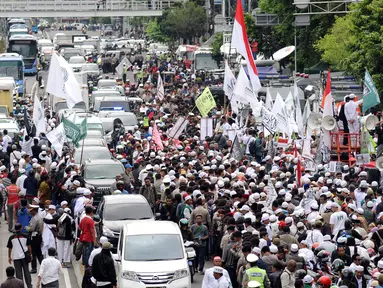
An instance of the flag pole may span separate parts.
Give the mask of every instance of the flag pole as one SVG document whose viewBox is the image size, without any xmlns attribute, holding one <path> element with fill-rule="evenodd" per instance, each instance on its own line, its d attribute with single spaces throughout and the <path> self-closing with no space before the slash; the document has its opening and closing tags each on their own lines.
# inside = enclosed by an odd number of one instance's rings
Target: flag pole
<svg viewBox="0 0 383 288">
<path fill-rule="evenodd" d="M 85 136 L 82 140 L 81 150 L 80 163 L 80 168 L 81 168 L 83 156 L 84 146 L 84 142 L 86 137 Z M 86 125 L 87 123 L 88 113 L 86 113 L 86 118 L 85 116 Z"/>
</svg>

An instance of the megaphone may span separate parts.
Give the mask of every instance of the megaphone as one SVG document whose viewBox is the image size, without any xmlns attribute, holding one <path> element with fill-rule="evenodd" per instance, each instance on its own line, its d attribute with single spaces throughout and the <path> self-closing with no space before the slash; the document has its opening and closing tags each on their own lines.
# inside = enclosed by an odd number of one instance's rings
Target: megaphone
<svg viewBox="0 0 383 288">
<path fill-rule="evenodd" d="M 376 168 L 381 169 L 383 169 L 383 156 L 380 157 L 379 157 L 375 160 L 375 164 Z"/>
<path fill-rule="evenodd" d="M 365 126 L 367 130 L 371 130 L 375 128 L 376 125 L 379 121 L 379 119 L 374 115 L 370 113 L 370 114 L 367 115 L 363 117 L 361 117 L 361 124 Z"/>
<path fill-rule="evenodd" d="M 323 117 L 322 122 L 322 126 L 325 130 L 329 130 L 329 131 L 333 130 L 336 126 L 336 119 L 332 116 L 328 115 L 328 116 Z"/>
<path fill-rule="evenodd" d="M 308 127 L 313 130 L 320 128 L 322 123 L 322 118 L 319 114 L 311 112 L 309 116 L 307 122 Z"/>
</svg>

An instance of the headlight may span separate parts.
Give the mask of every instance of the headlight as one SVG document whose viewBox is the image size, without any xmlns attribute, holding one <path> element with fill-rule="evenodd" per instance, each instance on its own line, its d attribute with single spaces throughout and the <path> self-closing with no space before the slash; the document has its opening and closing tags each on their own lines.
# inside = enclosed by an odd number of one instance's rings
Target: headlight
<svg viewBox="0 0 383 288">
<path fill-rule="evenodd" d="M 174 275 L 172 281 L 187 277 L 188 277 L 189 273 L 189 270 L 187 269 L 179 269 L 181 270 L 177 270 Z"/>
<path fill-rule="evenodd" d="M 121 276 L 123 279 L 137 282 L 141 282 L 140 281 L 138 277 L 135 272 L 129 271 L 123 271 Z"/>
<path fill-rule="evenodd" d="M 103 226 L 103 235 L 109 237 L 113 237 L 114 235 L 114 233 L 108 228 L 104 225 Z"/>
</svg>

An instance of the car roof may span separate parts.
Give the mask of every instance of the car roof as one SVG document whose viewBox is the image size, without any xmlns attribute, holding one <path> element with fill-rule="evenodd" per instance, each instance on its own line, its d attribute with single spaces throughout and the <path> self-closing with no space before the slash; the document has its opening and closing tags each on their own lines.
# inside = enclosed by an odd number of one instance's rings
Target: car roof
<svg viewBox="0 0 383 288">
<path fill-rule="evenodd" d="M 120 164 L 122 168 L 123 167 L 121 163 L 117 160 L 110 159 L 98 160 L 100 159 L 96 160 L 86 161 L 86 165 L 89 166 L 98 165 L 103 164 L 101 165 L 109 164 L 114 164 L 112 165 Z"/>
<path fill-rule="evenodd" d="M 106 204 L 116 204 L 120 203 L 139 204 L 145 204 L 149 205 L 145 197 L 139 194 L 129 194 L 127 195 L 105 195 L 104 198 Z"/>
<path fill-rule="evenodd" d="M 125 224 L 125 227 L 126 235 L 142 235 L 163 234 L 171 234 L 178 235 L 180 234 L 180 230 L 177 224 L 173 222 L 169 221 L 157 221 L 144 220 L 140 221 L 134 221 L 128 224 Z"/>
<path fill-rule="evenodd" d="M 87 138 L 87 137 L 83 140 L 84 142 L 84 147 L 106 147 L 105 145 L 105 141 L 103 139 L 99 138 Z"/>
</svg>

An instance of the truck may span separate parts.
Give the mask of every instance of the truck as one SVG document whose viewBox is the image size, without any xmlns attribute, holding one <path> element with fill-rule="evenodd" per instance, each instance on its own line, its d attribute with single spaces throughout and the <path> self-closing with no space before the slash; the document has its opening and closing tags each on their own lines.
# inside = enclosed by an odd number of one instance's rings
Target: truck
<svg viewBox="0 0 383 288">
<path fill-rule="evenodd" d="M 6 106 L 8 110 L 9 113 L 13 112 L 14 107 L 13 106 L 13 98 L 16 86 L 15 81 L 8 77 L 4 78 L 0 78 L 0 106 Z"/>
<path fill-rule="evenodd" d="M 201 47 L 194 51 L 193 58 L 193 69 L 195 72 L 198 71 L 206 71 L 210 72 L 220 70 L 224 71 L 222 70 L 224 69 L 220 69 L 217 62 L 213 57 L 213 53 L 212 48 L 205 48 Z"/>
</svg>

